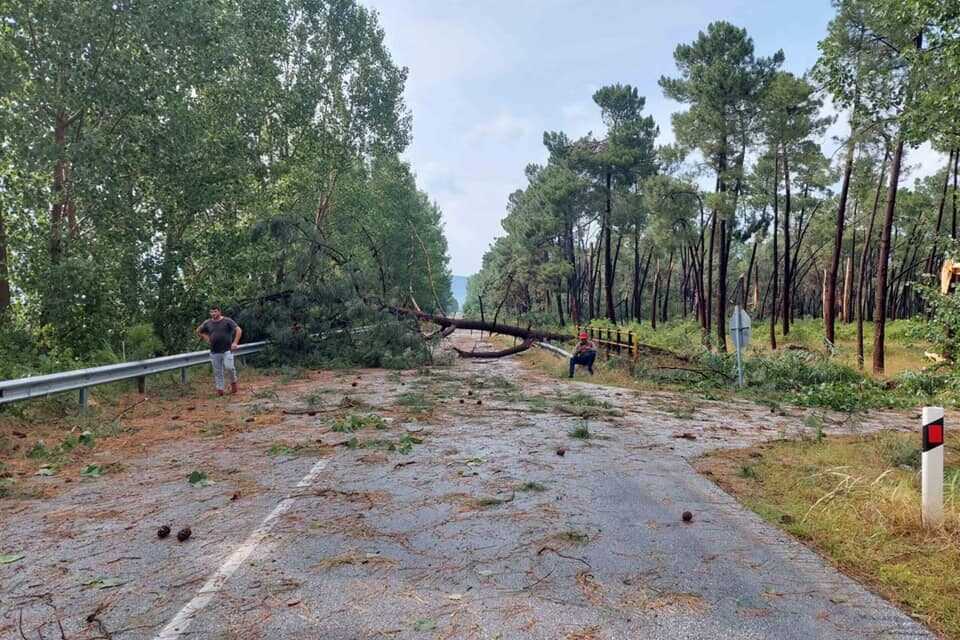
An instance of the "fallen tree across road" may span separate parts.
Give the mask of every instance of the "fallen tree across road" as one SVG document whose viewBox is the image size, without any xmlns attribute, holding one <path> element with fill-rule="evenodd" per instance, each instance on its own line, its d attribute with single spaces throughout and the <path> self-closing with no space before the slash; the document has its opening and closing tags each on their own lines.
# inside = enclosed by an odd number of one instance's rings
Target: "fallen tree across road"
<svg viewBox="0 0 960 640">
<path fill-rule="evenodd" d="M 545 330 L 539 330 L 528 327 L 487 322 L 482 320 L 455 318 L 427 313 L 418 309 L 391 306 L 386 308 L 393 313 L 415 318 L 421 321 L 437 324 L 445 330 L 449 328 L 473 330 L 510 336 L 522 339 L 523 343 L 512 348 L 494 352 L 471 352 L 455 349 L 461 357 L 502 357 L 526 351 L 535 343 L 548 341 L 561 342 L 568 342 L 575 339 L 573 335 Z M 659 347 L 639 343 L 634 346 L 638 353 L 667 357 L 688 362 L 689 358 Z"/>
</svg>

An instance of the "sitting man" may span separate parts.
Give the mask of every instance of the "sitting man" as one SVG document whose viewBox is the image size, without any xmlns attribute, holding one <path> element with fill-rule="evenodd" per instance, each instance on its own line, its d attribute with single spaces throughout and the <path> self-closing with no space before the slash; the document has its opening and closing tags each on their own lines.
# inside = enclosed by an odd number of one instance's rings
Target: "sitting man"
<svg viewBox="0 0 960 640">
<path fill-rule="evenodd" d="M 573 356 L 570 360 L 569 371 L 569 377 L 574 378 L 575 365 L 585 365 L 588 369 L 589 373 L 593 376 L 593 364 L 597 355 L 596 348 L 585 331 L 579 334 L 579 341 L 575 349 Z"/>
</svg>

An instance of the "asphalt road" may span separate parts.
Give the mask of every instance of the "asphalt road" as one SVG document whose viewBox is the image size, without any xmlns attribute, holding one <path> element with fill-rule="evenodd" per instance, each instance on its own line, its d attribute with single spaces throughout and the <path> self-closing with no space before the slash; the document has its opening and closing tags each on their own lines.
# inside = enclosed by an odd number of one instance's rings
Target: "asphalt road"
<svg viewBox="0 0 960 640">
<path fill-rule="evenodd" d="M 434 371 L 331 376 L 279 386 L 269 401 L 251 398 L 228 409 L 239 420 L 248 413 L 273 412 L 283 417 L 273 424 L 232 433 L 215 440 L 186 439 L 126 462 L 126 472 L 112 480 L 78 483 L 51 499 L 2 506 L 0 552 L 21 551 L 25 560 L 0 567 L 0 638 L 57 638 L 80 639 L 187 638 L 460 639 L 838 639 L 933 638 L 923 626 L 830 567 L 812 551 L 763 522 L 693 470 L 688 461 L 711 447 L 752 445 L 803 428 L 800 415 L 772 416 L 767 409 L 740 402 L 714 403 L 664 394 L 641 395 L 582 382 L 560 385 L 511 358 L 493 362 L 465 360 Z M 367 403 L 340 413 L 377 413 L 387 418 L 386 428 L 340 433 L 329 430 L 336 406 Z M 578 391 L 609 404 L 586 421 L 570 413 Z M 194 536 L 186 543 L 155 538 L 159 523 L 190 523 Z M 322 388 L 323 402 L 315 416 L 281 414 L 301 407 L 304 396 Z M 191 468 L 209 469 L 215 484 L 197 489 L 183 480 Z M 592 432 L 589 440 L 573 439 L 568 433 L 584 425 Z M 461 346 L 476 342 L 470 334 L 454 334 Z M 875 421 L 859 430 L 897 425 Z M 686 509 L 694 515 L 690 524 L 680 519 Z"/>
</svg>

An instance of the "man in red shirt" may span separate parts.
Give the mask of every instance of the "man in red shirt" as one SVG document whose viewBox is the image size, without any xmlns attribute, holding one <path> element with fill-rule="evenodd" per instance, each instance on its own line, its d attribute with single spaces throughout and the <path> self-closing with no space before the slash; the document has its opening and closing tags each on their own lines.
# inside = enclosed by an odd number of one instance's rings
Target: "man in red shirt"
<svg viewBox="0 0 960 640">
<path fill-rule="evenodd" d="M 570 360 L 569 369 L 569 377 L 573 379 L 576 364 L 583 365 L 587 367 L 590 374 L 593 375 L 593 364 L 597 354 L 595 345 L 589 339 L 587 332 L 581 332 L 579 335 L 579 341 L 575 349 L 573 356 Z"/>
</svg>

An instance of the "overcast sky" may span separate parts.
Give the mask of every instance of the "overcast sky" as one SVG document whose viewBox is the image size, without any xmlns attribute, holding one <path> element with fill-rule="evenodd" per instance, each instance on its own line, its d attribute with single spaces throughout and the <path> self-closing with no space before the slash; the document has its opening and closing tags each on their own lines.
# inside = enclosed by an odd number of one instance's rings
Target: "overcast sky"
<svg viewBox="0 0 960 640">
<path fill-rule="evenodd" d="M 782 47 L 786 56 L 785 68 L 801 75 L 817 60 L 817 45 L 833 13 L 829 0 L 582 0 L 360 0 L 379 12 L 395 62 L 410 69 L 405 97 L 413 115 L 413 142 L 405 154 L 417 175 L 419 185 L 442 207 L 454 275 L 470 275 L 479 269 L 484 252 L 494 238 L 504 233 L 500 224 L 508 194 L 525 184 L 523 169 L 529 162 L 544 162 L 543 130 L 563 130 L 573 137 L 603 130 L 591 94 L 602 85 L 618 82 L 636 86 L 661 129 L 660 144 L 673 141 L 669 115 L 681 106 L 664 98 L 657 82 L 661 75 L 677 75 L 672 55 L 677 43 L 691 42 L 710 21 L 725 20 L 748 30 L 759 55 L 769 55 Z M 927 146 L 908 155 L 908 162 L 920 163 L 919 174 L 934 171 L 942 162 Z M 827 140 L 824 151 L 831 154 L 838 143 Z M 842 122 L 833 129 L 842 136 Z"/>
</svg>

